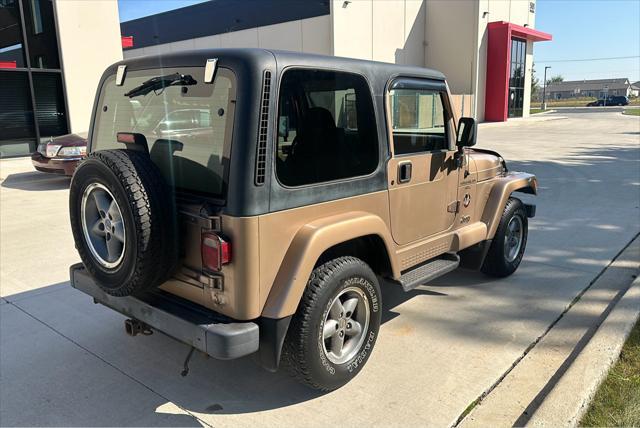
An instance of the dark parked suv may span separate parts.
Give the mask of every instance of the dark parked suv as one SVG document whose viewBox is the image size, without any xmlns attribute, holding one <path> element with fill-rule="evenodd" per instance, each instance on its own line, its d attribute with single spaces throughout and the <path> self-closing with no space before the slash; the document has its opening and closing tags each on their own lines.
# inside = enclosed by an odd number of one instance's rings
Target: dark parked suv
<svg viewBox="0 0 640 428">
<path fill-rule="evenodd" d="M 611 97 L 599 99 L 586 105 L 589 106 L 625 106 L 629 104 L 629 99 L 625 96 L 611 96 Z"/>
</svg>

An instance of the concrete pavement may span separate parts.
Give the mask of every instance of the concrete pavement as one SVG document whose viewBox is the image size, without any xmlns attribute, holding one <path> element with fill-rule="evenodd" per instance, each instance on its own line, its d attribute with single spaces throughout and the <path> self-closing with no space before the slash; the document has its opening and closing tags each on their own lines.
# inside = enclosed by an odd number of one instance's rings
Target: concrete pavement
<svg viewBox="0 0 640 428">
<path fill-rule="evenodd" d="M 640 230 L 640 119 L 609 112 L 600 114 L 572 115 L 564 120 L 525 122 L 479 129 L 479 146 L 497 150 L 507 159 L 509 168 L 537 173 L 542 191 L 536 201 L 539 215 L 531 221 L 528 246 L 522 266 L 512 277 L 497 281 L 477 273 L 458 271 L 407 294 L 389 284 L 383 287 L 383 323 L 377 346 L 367 366 L 355 380 L 338 391 L 323 395 L 296 384 L 285 372 L 267 373 L 256 367 L 250 358 L 225 362 L 194 356 L 188 378 L 179 375 L 188 347 L 160 334 L 133 338 L 124 335 L 121 317 L 68 286 L 68 266 L 77 260 L 68 224 L 66 179 L 32 172 L 26 160 L 0 161 L 0 294 L 3 298 L 0 308 L 0 425 L 139 425 L 286 426 L 357 425 L 453 425 L 468 406 L 492 386 L 548 328 L 583 289 Z"/>
<path fill-rule="evenodd" d="M 633 326 L 640 310 L 640 301 L 635 295 L 630 299 L 635 305 L 627 309 L 631 313 L 617 322 L 619 328 L 609 328 L 609 335 L 600 343 L 605 345 L 596 348 L 597 358 L 584 356 L 595 352 L 588 348 L 600 326 L 627 292 L 640 269 L 640 238 L 637 237 L 607 268 L 558 320 L 533 348 L 528 351 L 518 363 L 473 410 L 462 422 L 463 427 L 543 425 L 552 426 L 576 425 L 581 415 L 579 410 L 587 406 L 590 398 L 612 362 L 616 360 L 627 334 Z M 549 393 L 558 388 L 564 389 L 568 396 L 561 398 L 557 396 L 547 397 Z M 587 368 L 577 369 L 574 363 L 579 357 L 590 362 Z M 541 407 L 554 410 L 539 413 Z M 573 367 L 574 373 L 566 375 Z"/>
</svg>

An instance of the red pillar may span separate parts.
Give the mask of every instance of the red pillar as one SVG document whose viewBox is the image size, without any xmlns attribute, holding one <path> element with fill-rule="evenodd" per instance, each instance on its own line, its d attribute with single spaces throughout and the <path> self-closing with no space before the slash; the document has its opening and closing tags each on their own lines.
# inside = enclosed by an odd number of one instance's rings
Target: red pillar
<svg viewBox="0 0 640 428">
<path fill-rule="evenodd" d="M 498 25 L 502 23 L 490 23 L 488 26 L 488 42 L 485 105 L 485 121 L 506 121 L 508 109 L 508 92 L 510 71 L 511 33 L 508 25 Z"/>
</svg>

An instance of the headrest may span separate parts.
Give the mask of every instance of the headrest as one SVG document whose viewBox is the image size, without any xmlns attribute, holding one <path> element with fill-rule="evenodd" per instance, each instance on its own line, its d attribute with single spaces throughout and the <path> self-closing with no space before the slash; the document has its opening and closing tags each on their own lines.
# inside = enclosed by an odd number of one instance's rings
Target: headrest
<svg viewBox="0 0 640 428">
<path fill-rule="evenodd" d="M 307 111 L 307 114 L 305 118 L 305 127 L 307 131 L 313 132 L 325 130 L 335 130 L 336 127 L 334 119 L 330 111 L 324 108 L 320 107 L 313 107 Z"/>
</svg>

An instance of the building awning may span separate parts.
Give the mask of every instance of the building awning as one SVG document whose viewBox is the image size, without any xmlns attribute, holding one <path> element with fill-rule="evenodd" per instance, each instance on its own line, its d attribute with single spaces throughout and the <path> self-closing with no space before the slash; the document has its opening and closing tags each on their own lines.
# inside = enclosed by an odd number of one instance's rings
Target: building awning
<svg viewBox="0 0 640 428">
<path fill-rule="evenodd" d="M 512 37 L 516 37 L 528 40 L 533 42 L 546 41 L 552 41 L 552 35 L 541 31 L 507 22 L 503 21 L 497 21 L 488 24 L 489 32 L 493 30 L 501 28 L 509 32 Z"/>
<path fill-rule="evenodd" d="M 508 105 L 511 52 L 511 41 L 514 37 L 533 42 L 546 41 L 552 40 L 552 35 L 547 33 L 530 28 L 503 21 L 488 23 L 487 72 L 485 94 L 485 121 L 506 121 L 508 114 Z"/>
</svg>

